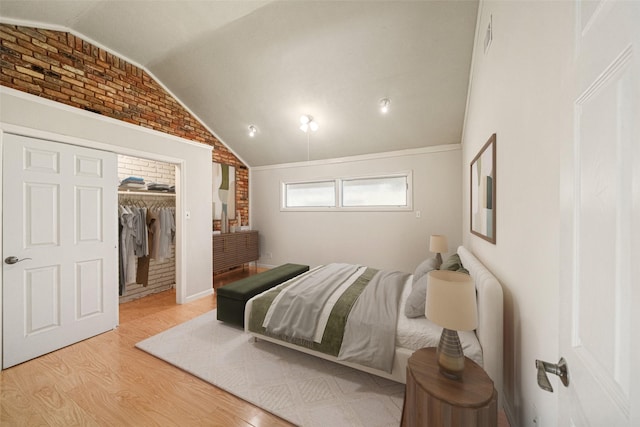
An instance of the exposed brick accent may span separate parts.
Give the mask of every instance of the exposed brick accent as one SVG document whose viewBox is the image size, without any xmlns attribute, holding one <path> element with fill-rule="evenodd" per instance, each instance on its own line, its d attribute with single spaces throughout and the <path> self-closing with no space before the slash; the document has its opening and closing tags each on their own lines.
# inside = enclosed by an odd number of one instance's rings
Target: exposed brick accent
<svg viewBox="0 0 640 427">
<path fill-rule="evenodd" d="M 0 24 L 0 84 L 9 87 L 85 110 L 215 147 L 212 161 L 236 166 L 238 189 L 236 195 L 236 209 L 246 221 L 249 216 L 248 181 L 248 168 L 169 94 L 143 70 L 69 33 L 19 26 Z M 214 221 L 214 229 L 220 229 L 220 221 Z"/>
<path fill-rule="evenodd" d="M 170 185 L 175 185 L 175 166 L 167 163 L 121 155 L 118 155 L 118 178 L 121 180 L 131 176 L 142 177 L 147 183 L 151 182 Z"/>
</svg>

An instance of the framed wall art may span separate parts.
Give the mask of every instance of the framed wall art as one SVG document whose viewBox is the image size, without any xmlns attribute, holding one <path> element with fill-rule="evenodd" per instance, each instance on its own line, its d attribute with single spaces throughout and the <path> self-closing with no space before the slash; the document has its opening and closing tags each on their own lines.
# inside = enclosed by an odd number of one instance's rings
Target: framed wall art
<svg viewBox="0 0 640 427">
<path fill-rule="evenodd" d="M 493 134 L 470 163 L 470 229 L 472 233 L 494 244 L 496 243 L 496 134 Z"/>
<path fill-rule="evenodd" d="M 223 217 L 223 212 L 226 219 L 235 219 L 235 206 L 236 182 L 235 167 L 229 165 L 212 162 L 213 182 L 212 188 L 213 204 L 213 220 L 221 220 Z"/>
</svg>

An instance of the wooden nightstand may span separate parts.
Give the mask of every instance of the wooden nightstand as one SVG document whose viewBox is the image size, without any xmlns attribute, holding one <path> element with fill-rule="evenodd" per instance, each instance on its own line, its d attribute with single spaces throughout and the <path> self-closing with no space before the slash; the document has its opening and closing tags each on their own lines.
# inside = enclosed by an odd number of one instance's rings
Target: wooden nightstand
<svg viewBox="0 0 640 427">
<path fill-rule="evenodd" d="M 407 368 L 407 378 L 402 418 L 402 426 L 409 427 L 421 426 L 442 427 L 457 427 L 480 426 L 495 427 L 497 423 L 497 394 L 492 381 L 480 366 L 468 358 L 465 358 L 465 367 L 462 381 L 457 381 L 446 378 L 439 372 L 435 348 L 424 348 L 417 351 L 409 358 Z"/>
</svg>

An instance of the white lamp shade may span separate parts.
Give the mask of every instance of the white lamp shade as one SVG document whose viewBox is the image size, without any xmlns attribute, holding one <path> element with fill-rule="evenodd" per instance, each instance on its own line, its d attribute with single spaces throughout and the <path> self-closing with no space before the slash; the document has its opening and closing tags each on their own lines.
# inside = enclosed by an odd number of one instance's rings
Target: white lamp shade
<svg viewBox="0 0 640 427">
<path fill-rule="evenodd" d="M 463 331 L 474 330 L 477 326 L 477 308 L 475 287 L 472 278 L 467 274 L 444 270 L 433 270 L 428 273 L 425 312 L 426 317 L 436 324 L 450 330 Z"/>
<path fill-rule="evenodd" d="M 446 236 L 442 235 L 431 235 L 430 240 L 430 244 L 429 248 L 430 252 L 437 253 L 446 253 L 448 250 L 448 245 Z"/>
</svg>

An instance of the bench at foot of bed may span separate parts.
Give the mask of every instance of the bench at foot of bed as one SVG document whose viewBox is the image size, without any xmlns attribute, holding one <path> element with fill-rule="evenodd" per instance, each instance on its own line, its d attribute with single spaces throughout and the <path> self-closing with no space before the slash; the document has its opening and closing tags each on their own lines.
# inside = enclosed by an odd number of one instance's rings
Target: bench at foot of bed
<svg viewBox="0 0 640 427">
<path fill-rule="evenodd" d="M 243 279 L 231 283 L 221 287 L 216 290 L 217 302 L 217 319 L 229 323 L 244 327 L 244 319 L 245 305 L 248 300 L 254 296 L 280 284 L 309 270 L 309 266 L 288 263 Z"/>
</svg>

